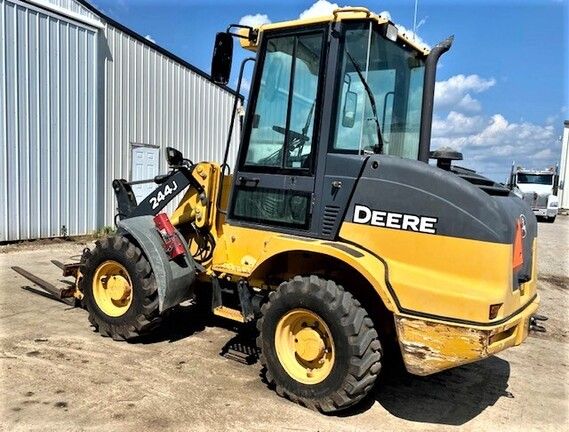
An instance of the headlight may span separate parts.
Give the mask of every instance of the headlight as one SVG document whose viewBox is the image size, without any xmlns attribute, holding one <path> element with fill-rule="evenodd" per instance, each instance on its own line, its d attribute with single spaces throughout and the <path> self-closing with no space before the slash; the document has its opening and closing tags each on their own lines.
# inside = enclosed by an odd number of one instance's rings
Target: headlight
<svg viewBox="0 0 569 432">
<path fill-rule="evenodd" d="M 386 32 L 385 37 L 390 40 L 394 42 L 398 41 L 397 40 L 398 34 L 398 30 L 395 25 L 388 23 L 386 28 Z"/>
</svg>

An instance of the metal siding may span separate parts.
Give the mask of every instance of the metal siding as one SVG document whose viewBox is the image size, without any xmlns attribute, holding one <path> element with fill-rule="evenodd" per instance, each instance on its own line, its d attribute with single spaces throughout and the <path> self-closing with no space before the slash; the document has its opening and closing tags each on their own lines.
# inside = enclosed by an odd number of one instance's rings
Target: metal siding
<svg viewBox="0 0 569 432">
<path fill-rule="evenodd" d="M 194 161 L 210 160 L 221 162 L 234 96 L 210 82 L 202 76 L 123 31 L 108 25 L 100 32 L 76 21 L 18 2 L 0 0 L 0 169 L 3 182 L 0 188 L 2 211 L 0 218 L 0 241 L 59 236 L 64 225 L 68 235 L 86 234 L 103 225 L 112 225 L 116 206 L 111 184 L 114 178 L 130 178 L 130 152 L 132 143 L 156 145 L 160 150 L 160 171 L 166 172 L 165 146 L 174 146 Z M 92 18 L 98 17 L 73 0 L 49 0 L 53 4 Z M 235 127 L 229 161 L 233 164 L 237 151 L 240 130 Z"/>
<path fill-rule="evenodd" d="M 569 209 L 569 122 L 567 119 L 564 123 L 564 128 L 562 140 L 562 148 L 559 169 L 560 169 L 559 186 L 559 209 Z"/>
<path fill-rule="evenodd" d="M 3 181 L 0 198 L 2 209 L 0 224 L 0 241 L 59 236 L 64 225 L 69 236 L 90 232 L 96 228 L 94 213 L 96 206 L 95 186 L 93 181 L 96 140 L 95 130 L 96 120 L 96 65 L 95 44 L 96 32 L 70 21 L 57 18 L 6 0 L 0 0 L 0 108 L 2 145 L 0 162 Z"/>
<path fill-rule="evenodd" d="M 98 61 L 105 61 L 105 87 L 104 168 L 99 187 L 103 188 L 105 215 L 103 224 L 112 225 L 116 207 L 114 195 L 111 185 L 114 178 L 131 179 L 131 143 L 159 146 L 160 172 L 166 172 L 165 147 L 170 146 L 178 148 L 187 157 L 196 162 L 205 160 L 222 161 L 234 96 L 187 68 L 149 46 L 142 43 L 117 28 L 107 25 L 103 32 L 109 51 L 109 60 L 100 57 Z M 234 129 L 229 162 L 232 166 L 236 156 L 239 139 L 239 126 Z M 166 210 L 174 209 L 171 204 Z"/>
<path fill-rule="evenodd" d="M 75 13 L 81 15 L 100 21 L 99 17 L 88 9 L 79 3 L 73 0 L 45 0 L 46 2 L 70 11 Z"/>
</svg>

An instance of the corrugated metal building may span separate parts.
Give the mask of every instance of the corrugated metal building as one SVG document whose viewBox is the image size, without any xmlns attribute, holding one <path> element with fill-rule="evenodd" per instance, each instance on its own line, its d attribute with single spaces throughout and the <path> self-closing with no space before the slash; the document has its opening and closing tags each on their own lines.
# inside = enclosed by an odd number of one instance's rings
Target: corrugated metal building
<svg viewBox="0 0 569 432">
<path fill-rule="evenodd" d="M 559 171 L 560 176 L 559 181 L 559 208 L 565 210 L 569 210 L 569 120 L 564 120 L 564 129 L 562 139 L 562 147 Z"/>
<path fill-rule="evenodd" d="M 235 92 L 211 83 L 205 73 L 106 16 L 83 0 L 0 0 L 0 167 L 2 183 L 0 190 L 0 241 L 87 234 L 105 225 L 112 225 L 116 206 L 111 184 L 113 178 L 145 179 L 167 170 L 164 153 L 165 146 L 174 146 L 194 160 L 222 160 Z M 237 152 L 239 132 L 237 127 L 232 138 L 232 160 Z M 135 191 L 138 197 L 144 196 L 153 186 L 140 185 Z"/>
</svg>

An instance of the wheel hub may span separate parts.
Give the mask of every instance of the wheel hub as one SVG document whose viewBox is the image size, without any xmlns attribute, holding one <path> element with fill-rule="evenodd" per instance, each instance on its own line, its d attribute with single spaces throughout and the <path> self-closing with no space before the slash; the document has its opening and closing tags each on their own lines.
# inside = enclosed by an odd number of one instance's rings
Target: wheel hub
<svg viewBox="0 0 569 432">
<path fill-rule="evenodd" d="M 335 359 L 335 353 L 332 335 L 325 321 L 317 314 L 306 309 L 297 308 L 288 312 L 278 322 L 275 333 L 275 347 L 277 356 L 283 368 L 293 379 L 304 384 L 316 384 L 326 379 L 332 371 Z"/>
<path fill-rule="evenodd" d="M 131 290 L 130 284 L 128 280 L 124 276 L 120 275 L 114 275 L 107 279 L 105 287 L 109 294 L 112 300 L 117 301 L 125 300 L 130 294 Z"/>
<path fill-rule="evenodd" d="M 124 266 L 118 262 L 113 260 L 108 260 L 100 264 L 95 272 L 92 285 L 94 300 L 101 311 L 107 315 L 113 317 L 117 317 L 126 313 L 132 302 L 132 283 L 128 272 Z"/>
<path fill-rule="evenodd" d="M 318 332 L 311 328 L 305 328 L 300 330 L 296 336 L 295 342 L 297 355 L 303 360 L 310 362 L 321 359 L 325 352 L 325 344 L 323 338 Z"/>
</svg>

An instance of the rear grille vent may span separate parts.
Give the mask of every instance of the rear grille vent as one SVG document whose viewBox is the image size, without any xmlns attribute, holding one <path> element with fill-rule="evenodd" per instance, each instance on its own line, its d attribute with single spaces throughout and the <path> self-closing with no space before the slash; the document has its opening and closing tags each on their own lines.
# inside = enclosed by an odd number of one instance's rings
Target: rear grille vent
<svg viewBox="0 0 569 432">
<path fill-rule="evenodd" d="M 339 214 L 340 208 L 337 206 L 325 206 L 322 224 L 322 235 L 331 235 L 336 224 L 336 221 Z"/>
</svg>

